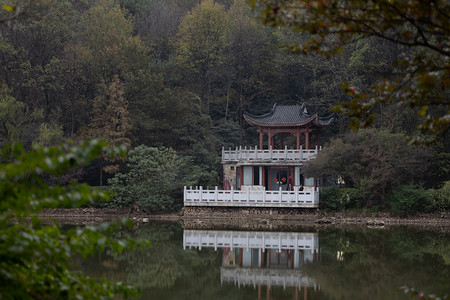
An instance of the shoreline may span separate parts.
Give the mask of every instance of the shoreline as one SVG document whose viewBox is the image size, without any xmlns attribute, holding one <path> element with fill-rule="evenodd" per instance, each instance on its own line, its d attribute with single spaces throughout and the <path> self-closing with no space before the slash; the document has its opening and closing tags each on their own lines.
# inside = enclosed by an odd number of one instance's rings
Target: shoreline
<svg viewBox="0 0 450 300">
<path fill-rule="evenodd" d="M 320 211 L 310 211 L 304 210 L 300 211 L 284 210 L 280 211 L 269 209 L 263 211 L 244 209 L 239 210 L 227 209 L 200 209 L 184 208 L 181 212 L 149 214 L 140 211 L 129 214 L 129 209 L 87 208 L 58 208 L 56 209 L 45 209 L 38 215 L 43 219 L 52 219 L 62 224 L 73 225 L 94 225 L 112 221 L 123 218 L 128 218 L 139 224 L 154 221 L 178 222 L 183 228 L 190 229 L 225 228 L 272 229 L 311 226 L 357 226 L 382 228 L 392 226 L 408 226 L 434 229 L 438 228 L 450 230 L 450 212 L 443 212 L 431 214 L 421 214 L 405 217 L 400 217 L 385 213 L 370 213 L 342 212 L 335 213 Z"/>
</svg>

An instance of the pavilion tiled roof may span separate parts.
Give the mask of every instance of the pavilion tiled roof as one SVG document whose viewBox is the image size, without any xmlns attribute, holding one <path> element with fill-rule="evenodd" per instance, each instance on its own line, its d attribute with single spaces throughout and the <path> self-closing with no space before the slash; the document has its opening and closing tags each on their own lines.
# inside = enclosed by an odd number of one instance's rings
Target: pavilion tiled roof
<svg viewBox="0 0 450 300">
<path fill-rule="evenodd" d="M 270 112 L 263 115 L 257 116 L 251 114 L 247 112 L 244 112 L 244 117 L 250 124 L 258 126 L 277 127 L 283 127 L 304 126 L 308 124 L 313 124 L 320 127 L 324 127 L 329 125 L 333 122 L 335 118 L 334 113 L 326 117 L 319 117 L 317 113 L 313 114 L 309 114 L 304 104 L 295 106 L 279 106 L 275 104 Z"/>
</svg>

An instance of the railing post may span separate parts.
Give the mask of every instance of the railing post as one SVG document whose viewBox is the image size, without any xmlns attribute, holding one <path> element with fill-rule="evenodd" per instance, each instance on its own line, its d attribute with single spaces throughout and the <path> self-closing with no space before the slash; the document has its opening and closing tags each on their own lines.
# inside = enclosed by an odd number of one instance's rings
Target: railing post
<svg viewBox="0 0 450 300">
<path fill-rule="evenodd" d="M 199 201 L 202 202 L 203 196 L 202 194 L 203 188 L 204 187 L 200 186 L 199 195 Z"/>
<path fill-rule="evenodd" d="M 247 198 L 246 196 L 247 200 L 246 198 L 248 204 L 250 201 L 250 189 L 247 189 Z"/>
<path fill-rule="evenodd" d="M 285 160 L 287 160 L 288 151 L 287 146 L 286 144 L 285 146 Z"/>
<path fill-rule="evenodd" d="M 184 206 L 186 204 L 187 194 L 187 188 L 188 187 L 184 186 L 184 200 L 183 198 L 184 202 Z"/>
<path fill-rule="evenodd" d="M 215 234 L 215 238 L 214 247 L 215 251 L 217 251 L 217 234 Z"/>
<path fill-rule="evenodd" d="M 242 159 L 242 146 L 240 146 L 239 149 L 240 155 L 240 159 Z"/>
<path fill-rule="evenodd" d="M 300 160 L 303 160 L 303 147 L 301 144 L 300 149 Z"/>
<path fill-rule="evenodd" d="M 225 151 L 223 146 L 222 149 L 222 160 L 225 160 Z"/>
<path fill-rule="evenodd" d="M 316 144 L 315 149 L 315 154 L 319 153 L 318 152 L 318 146 Z"/>
<path fill-rule="evenodd" d="M 234 200 L 234 190 L 233 186 L 231 186 L 230 195 L 230 202 L 232 203 Z"/>
<path fill-rule="evenodd" d="M 239 160 L 239 153 L 237 145 L 236 148 L 236 160 Z"/>
<path fill-rule="evenodd" d="M 249 247 L 249 236 L 248 234 L 247 234 L 246 238 L 247 236 L 246 243 L 246 251 L 248 251 Z"/>
<path fill-rule="evenodd" d="M 281 206 L 282 196 L 282 189 L 280 186 L 279 191 L 279 200 Z"/>
<path fill-rule="evenodd" d="M 255 148 L 255 160 L 258 160 L 258 149 L 256 145 Z"/>
<path fill-rule="evenodd" d="M 214 197 L 216 204 L 218 201 L 218 186 L 215 186 L 215 192 Z"/>
<path fill-rule="evenodd" d="M 272 161 L 273 149 L 272 151 L 272 146 L 270 146 L 269 151 L 270 158 Z"/>
<path fill-rule="evenodd" d="M 266 190 L 264 186 L 263 195 L 263 204 L 267 203 L 266 202 Z"/>
</svg>

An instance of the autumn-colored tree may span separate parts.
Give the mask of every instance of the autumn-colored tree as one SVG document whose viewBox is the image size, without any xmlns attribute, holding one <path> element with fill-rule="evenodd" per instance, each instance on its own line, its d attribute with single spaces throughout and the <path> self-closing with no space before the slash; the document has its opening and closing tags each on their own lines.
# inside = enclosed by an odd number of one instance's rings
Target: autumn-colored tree
<svg viewBox="0 0 450 300">
<path fill-rule="evenodd" d="M 400 47 L 404 47 L 403 53 L 396 63 L 400 66 L 400 70 L 392 78 L 379 80 L 364 89 L 359 89 L 347 83 L 342 84 L 345 92 L 352 96 L 352 100 L 338 104 L 334 110 L 346 113 L 350 118 L 352 127 L 368 126 L 373 123 L 375 109 L 381 104 L 396 102 L 407 107 L 414 107 L 423 118 L 419 128 L 421 132 L 442 135 L 448 132 L 450 120 L 450 99 L 448 95 L 450 87 L 450 2 L 443 0 L 412 0 L 390 1 L 386 0 L 370 1 L 352 0 L 348 1 L 330 0 L 323 1 L 297 0 L 251 0 L 252 5 L 260 8 L 263 23 L 273 26 L 285 26 L 309 35 L 305 43 L 289 46 L 292 50 L 303 53 L 318 52 L 328 57 L 342 51 L 344 46 L 356 36 L 362 38 L 374 37 L 391 42 Z"/>
<path fill-rule="evenodd" d="M 103 80 L 99 86 L 98 94 L 94 99 L 92 114 L 92 120 L 89 126 L 88 132 L 88 136 L 92 138 L 98 138 L 108 142 L 111 145 L 119 146 L 120 145 L 130 146 L 131 142 L 127 135 L 127 134 L 131 128 L 128 110 L 128 102 L 123 96 L 123 85 L 117 75 L 108 86 Z M 116 163 L 102 168 L 105 172 L 112 173 L 116 173 L 119 167 Z M 110 160 L 111 162 L 115 162 L 115 160 Z M 100 178 L 100 182 L 102 182 L 102 178 Z"/>
</svg>

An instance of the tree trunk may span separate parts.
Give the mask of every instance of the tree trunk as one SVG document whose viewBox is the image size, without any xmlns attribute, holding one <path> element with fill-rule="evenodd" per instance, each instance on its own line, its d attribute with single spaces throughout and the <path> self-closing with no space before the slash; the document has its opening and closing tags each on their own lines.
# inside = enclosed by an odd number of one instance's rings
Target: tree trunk
<svg viewBox="0 0 450 300">
<path fill-rule="evenodd" d="M 103 180 L 103 165 L 104 164 L 100 163 L 100 186 L 102 186 Z"/>
</svg>

